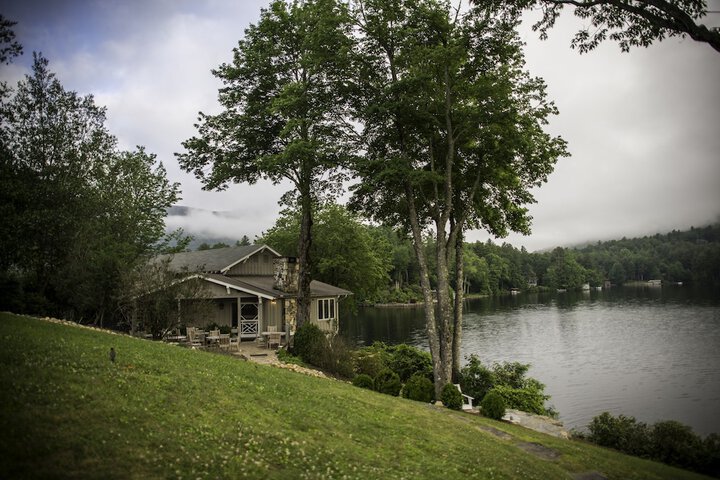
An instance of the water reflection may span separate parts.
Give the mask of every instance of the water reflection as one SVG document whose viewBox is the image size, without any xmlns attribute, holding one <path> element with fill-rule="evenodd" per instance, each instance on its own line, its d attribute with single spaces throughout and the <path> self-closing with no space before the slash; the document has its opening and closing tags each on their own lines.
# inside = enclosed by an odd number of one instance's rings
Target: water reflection
<svg viewBox="0 0 720 480">
<path fill-rule="evenodd" d="M 720 294 L 685 287 L 621 288 L 583 293 L 543 294 L 538 293 L 468 300 L 465 305 L 463 355 L 476 354 L 486 363 L 498 361 L 519 361 L 532 364 L 531 374 L 547 385 L 547 390 L 567 427 L 583 427 L 594 416 L 605 410 L 634 416 L 642 421 L 653 422 L 662 419 L 675 419 L 688 424 L 701 433 L 720 432 Z M 345 311 L 341 318 L 341 334 L 359 344 L 369 344 L 376 340 L 394 343 L 405 342 L 427 349 L 422 306 L 412 308 L 362 309 L 354 316 Z"/>
</svg>

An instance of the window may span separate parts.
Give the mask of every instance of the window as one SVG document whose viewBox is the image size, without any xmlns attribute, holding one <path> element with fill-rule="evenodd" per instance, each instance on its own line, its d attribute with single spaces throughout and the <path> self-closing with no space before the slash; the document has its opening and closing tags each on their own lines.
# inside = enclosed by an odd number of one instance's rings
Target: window
<svg viewBox="0 0 720 480">
<path fill-rule="evenodd" d="M 318 320 L 328 320 L 335 319 L 335 299 L 318 299 Z"/>
</svg>

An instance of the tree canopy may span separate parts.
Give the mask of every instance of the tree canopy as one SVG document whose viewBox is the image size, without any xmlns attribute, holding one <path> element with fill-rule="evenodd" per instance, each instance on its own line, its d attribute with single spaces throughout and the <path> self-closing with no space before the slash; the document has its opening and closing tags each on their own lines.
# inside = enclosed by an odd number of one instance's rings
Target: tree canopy
<svg viewBox="0 0 720 480">
<path fill-rule="evenodd" d="M 168 182 L 164 167 L 141 147 L 131 152 L 117 150 L 116 140 L 105 127 L 105 109 L 96 105 L 92 96 L 81 96 L 64 88 L 49 68 L 48 60 L 34 53 L 32 73 L 19 82 L 16 88 L 3 91 L 0 113 L 0 214 L 0 269 L 7 298 L 12 298 L 16 309 L 33 313 L 61 314 L 68 318 L 99 320 L 116 314 L 117 296 L 122 272 L 133 265 L 153 249 L 163 236 L 165 210 L 178 199 L 179 185 Z"/>
<path fill-rule="evenodd" d="M 709 13 L 707 2 L 696 0 L 530 0 L 520 0 L 519 4 L 525 7 L 541 7 L 543 12 L 543 17 L 533 28 L 540 31 L 543 38 L 547 36 L 547 30 L 552 28 L 564 7 L 573 7 L 575 16 L 591 22 L 575 34 L 571 44 L 581 52 L 590 51 L 606 40 L 616 41 L 624 52 L 633 47 L 645 47 L 669 37 L 689 37 L 698 42 L 705 43 L 720 53 L 720 25 L 710 26 L 700 23 Z"/>
<path fill-rule="evenodd" d="M 354 187 L 353 206 L 378 220 L 411 231 L 425 301 L 426 326 L 434 364 L 436 393 L 451 380 L 451 366 L 459 371 L 459 350 L 462 314 L 462 289 L 451 293 L 451 278 L 462 284 L 464 263 L 462 258 L 464 230 L 481 226 L 501 236 L 509 230 L 528 232 L 529 218 L 525 205 L 534 201 L 529 189 L 544 182 L 558 157 L 566 154 L 564 141 L 547 135 L 542 128 L 556 109 L 545 97 L 543 81 L 525 73 L 521 44 L 517 36 L 518 12 L 504 8 L 490 9 L 475 7 L 465 11 L 455 11 L 448 2 L 417 0 L 370 0 L 357 2 L 359 71 L 357 75 L 359 98 L 355 103 L 355 115 L 362 122 L 365 154 L 354 165 L 354 172 L 362 181 Z M 435 250 L 432 255 L 437 275 L 437 294 L 433 294 L 424 243 L 424 232 L 433 232 Z M 451 274 L 448 267 L 454 254 L 456 270 Z M 437 309 L 431 308 L 437 298 Z"/>
<path fill-rule="evenodd" d="M 310 0 L 298 3 L 274 0 L 268 9 L 262 10 L 259 23 L 250 26 L 234 51 L 232 63 L 222 65 L 212 73 L 224 83 L 218 95 L 224 110 L 218 115 L 201 114 L 197 126 L 199 135 L 183 142 L 186 152 L 177 155 L 181 166 L 201 179 L 207 189 L 222 189 L 232 182 L 253 184 L 263 177 L 277 183 L 287 179 L 294 187 L 282 198 L 286 205 L 299 205 L 302 219 L 297 249 L 300 269 L 297 323 L 298 327 L 309 318 L 310 294 L 312 208 L 324 195 L 337 193 L 343 177 L 339 169 L 352 152 L 353 127 L 347 120 L 343 91 L 347 83 L 351 24 L 344 4 L 331 0 Z"/>
</svg>

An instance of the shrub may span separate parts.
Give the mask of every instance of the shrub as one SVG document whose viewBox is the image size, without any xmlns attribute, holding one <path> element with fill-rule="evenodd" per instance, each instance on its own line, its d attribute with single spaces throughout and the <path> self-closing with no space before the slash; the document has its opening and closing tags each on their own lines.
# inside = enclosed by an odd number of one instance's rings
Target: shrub
<svg viewBox="0 0 720 480">
<path fill-rule="evenodd" d="M 433 383 L 424 375 L 417 373 L 409 378 L 402 391 L 402 396 L 411 400 L 419 401 L 429 403 L 434 399 L 435 392 Z"/>
<path fill-rule="evenodd" d="M 384 369 L 375 377 L 374 382 L 375 390 L 382 393 L 394 396 L 398 396 L 401 388 L 401 382 L 399 377 L 396 373 L 389 369 Z"/>
<path fill-rule="evenodd" d="M 463 392 L 476 399 L 481 399 L 485 397 L 488 392 L 492 389 L 495 383 L 493 374 L 491 370 L 481 364 L 480 359 L 475 355 L 470 355 L 468 362 L 461 370 L 460 375 L 460 383 Z"/>
<path fill-rule="evenodd" d="M 324 355 L 321 367 L 332 373 L 344 378 L 352 378 L 354 374 L 352 352 L 344 338 L 335 335 L 330 342 L 326 342 L 327 348 Z"/>
<path fill-rule="evenodd" d="M 374 384 L 373 380 L 369 375 L 365 374 L 359 374 L 353 378 L 352 383 L 354 386 L 367 389 L 374 390 Z"/>
<path fill-rule="evenodd" d="M 487 393 L 481 402 L 481 407 L 483 415 L 496 420 L 500 420 L 505 414 L 505 402 L 502 396 L 492 389 L 491 391 Z"/>
<path fill-rule="evenodd" d="M 702 439 L 692 431 L 691 427 L 676 421 L 662 421 L 654 424 L 652 429 L 651 438 L 652 457 L 662 462 L 684 468 L 691 468 L 698 465 L 703 448 L 703 444 Z"/>
<path fill-rule="evenodd" d="M 418 373 L 429 378 L 432 378 L 432 362 L 430 354 L 417 348 L 405 344 L 401 344 L 390 348 L 389 351 L 388 367 L 396 373 L 400 378 L 402 382 L 406 382 L 413 375 Z"/>
<path fill-rule="evenodd" d="M 374 350 L 369 347 L 364 348 L 355 353 L 355 372 L 359 374 L 366 374 L 372 378 L 378 375 L 383 369 L 387 368 L 386 360 L 387 354 L 383 351 Z"/>
<path fill-rule="evenodd" d="M 441 400 L 444 405 L 448 408 L 456 410 L 461 410 L 463 402 L 462 395 L 455 385 L 448 383 L 443 388 L 441 392 Z"/>
<path fill-rule="evenodd" d="M 306 363 L 319 367 L 324 368 L 325 358 L 327 354 L 328 346 L 328 341 L 323 332 L 314 324 L 307 323 L 299 328 L 295 334 L 292 352 L 294 355 L 298 356 Z"/>
<path fill-rule="evenodd" d="M 645 423 L 637 422 L 635 418 L 622 415 L 615 417 L 604 411 L 601 415 L 594 417 L 588 427 L 590 432 L 588 440 L 599 445 L 619 450 L 632 455 L 645 457 L 650 455 L 650 431 Z"/>
<path fill-rule="evenodd" d="M 526 412 L 541 415 L 548 415 L 550 412 L 545 408 L 544 403 L 549 397 L 543 394 L 542 391 L 532 387 L 526 388 L 514 388 L 503 385 L 497 385 L 492 390 L 502 397 L 507 408 L 517 409 Z"/>
</svg>

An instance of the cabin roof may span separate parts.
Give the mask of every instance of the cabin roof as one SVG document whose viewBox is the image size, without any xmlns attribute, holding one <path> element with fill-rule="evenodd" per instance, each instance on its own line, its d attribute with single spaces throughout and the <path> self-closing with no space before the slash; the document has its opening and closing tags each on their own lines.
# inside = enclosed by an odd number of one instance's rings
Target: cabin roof
<svg viewBox="0 0 720 480">
<path fill-rule="evenodd" d="M 251 245 L 247 246 L 239 246 L 205 250 L 160 255 L 154 258 L 152 262 L 158 262 L 170 259 L 168 267 L 171 271 L 179 272 L 214 273 L 224 273 L 234 266 L 246 260 L 250 257 L 265 250 L 270 252 L 276 257 L 282 257 L 279 253 L 266 245 Z"/>
<path fill-rule="evenodd" d="M 272 299 L 281 298 L 292 298 L 296 297 L 296 293 L 288 293 L 273 288 L 274 280 L 272 276 L 234 276 L 230 277 L 219 274 L 211 273 L 200 275 L 211 282 L 237 289 L 263 297 Z M 313 280 L 310 286 L 312 297 L 328 297 L 353 295 L 350 291 L 324 283 L 319 281 Z"/>
</svg>

